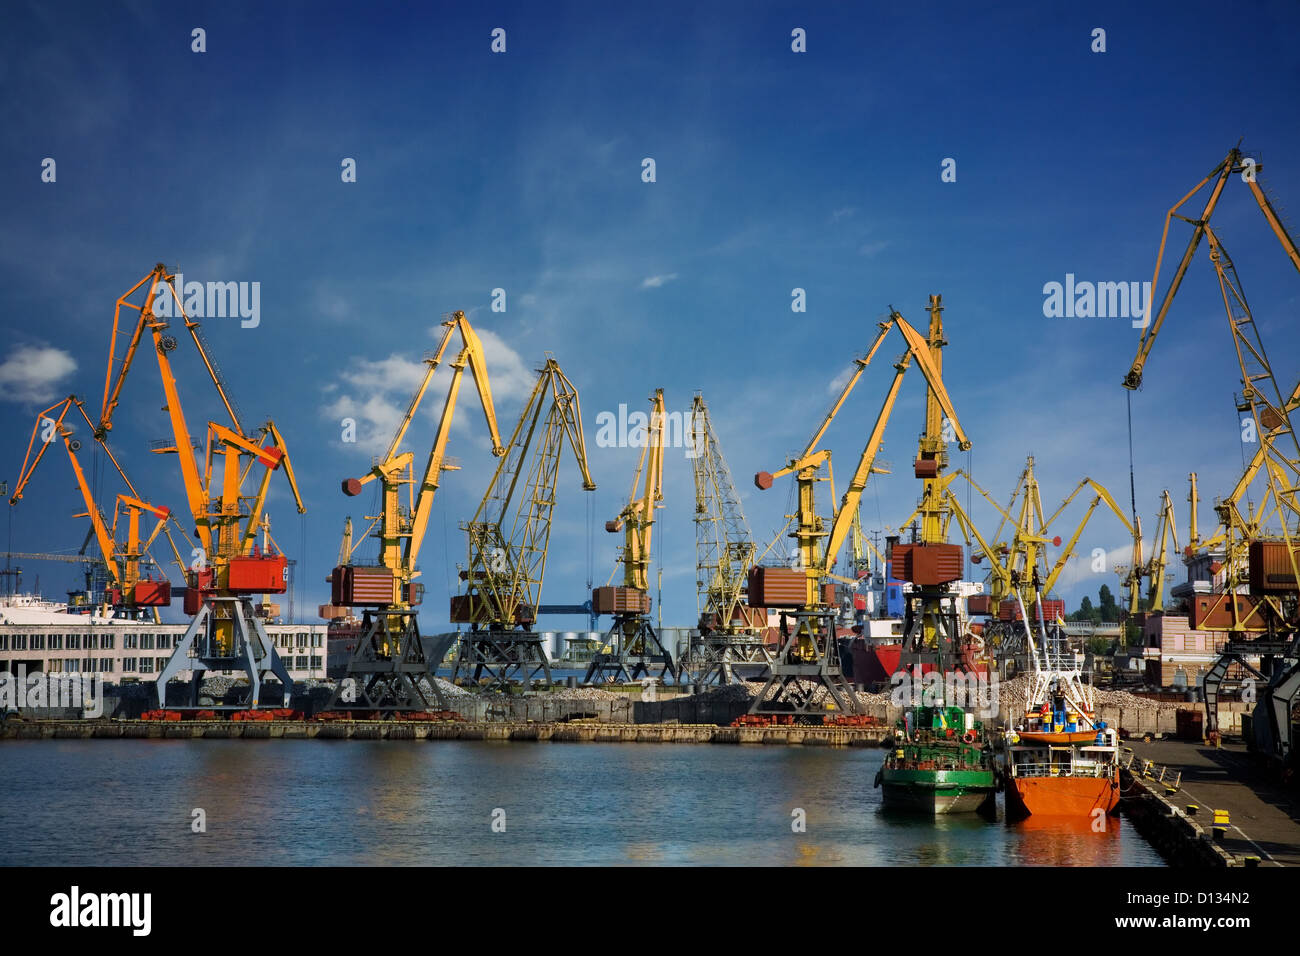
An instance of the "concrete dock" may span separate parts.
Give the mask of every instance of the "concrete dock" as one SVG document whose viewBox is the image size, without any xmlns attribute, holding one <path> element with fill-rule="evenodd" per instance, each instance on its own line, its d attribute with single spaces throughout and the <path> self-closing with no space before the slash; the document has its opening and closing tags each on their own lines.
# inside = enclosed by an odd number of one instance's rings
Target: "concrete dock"
<svg viewBox="0 0 1300 956">
<path fill-rule="evenodd" d="M 1164 801 L 1177 812 L 1165 814 L 1172 818 L 1185 817 L 1208 837 L 1214 828 L 1216 810 L 1227 811 L 1228 819 L 1223 839 L 1216 845 L 1231 857 L 1226 865 L 1242 865 L 1255 856 L 1264 867 L 1300 865 L 1300 793 L 1284 787 L 1237 742 L 1230 739 L 1219 749 L 1200 742 L 1176 741 L 1130 742 L 1135 757 L 1133 779 Z M 1175 793 L 1166 793 L 1165 784 L 1157 781 L 1158 771 L 1147 779 L 1139 772 L 1144 759 L 1166 769 L 1166 781 L 1181 772 Z M 1189 804 L 1196 807 L 1194 814 L 1188 811 Z"/>
<path fill-rule="evenodd" d="M 738 727 L 697 724 L 630 724 L 576 721 L 543 723 L 502 721 L 481 722 L 461 721 L 226 721 L 51 720 L 6 722 L 0 730 L 0 739 L 308 739 L 373 740 L 484 740 L 519 741 L 751 744 L 820 746 L 877 746 L 890 731 L 879 727 L 791 726 Z"/>
</svg>

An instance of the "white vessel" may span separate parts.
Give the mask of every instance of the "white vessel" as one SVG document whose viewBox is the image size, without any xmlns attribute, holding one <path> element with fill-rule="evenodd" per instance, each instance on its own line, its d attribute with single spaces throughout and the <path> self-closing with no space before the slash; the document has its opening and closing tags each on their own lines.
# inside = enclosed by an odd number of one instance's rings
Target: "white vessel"
<svg viewBox="0 0 1300 956">
<path fill-rule="evenodd" d="M 71 611 L 67 602 L 58 602 L 46 600 L 39 595 L 28 593 L 0 595 L 0 625 L 59 625 L 64 624 L 74 627 L 83 627 L 87 624 L 96 625 L 125 625 L 153 623 L 101 614 L 97 607 L 89 606 L 83 611 Z"/>
</svg>

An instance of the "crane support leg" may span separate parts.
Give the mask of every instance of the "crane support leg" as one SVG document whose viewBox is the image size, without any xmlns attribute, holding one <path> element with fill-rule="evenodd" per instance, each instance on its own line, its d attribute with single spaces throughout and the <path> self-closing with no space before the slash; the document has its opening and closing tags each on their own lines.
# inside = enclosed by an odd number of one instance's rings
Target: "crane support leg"
<svg viewBox="0 0 1300 956">
<path fill-rule="evenodd" d="M 1300 694 L 1300 661 L 1292 660 L 1286 663 L 1278 662 L 1274 681 L 1265 691 L 1265 700 L 1267 704 L 1273 738 L 1274 754 L 1285 764 L 1291 760 L 1293 752 L 1292 713 Z"/>
<path fill-rule="evenodd" d="M 155 682 L 159 706 L 167 707 L 166 690 L 168 682 L 186 670 L 192 671 L 187 707 L 199 707 L 203 674 L 208 671 L 242 671 L 249 683 L 247 696 L 239 704 L 209 705 L 209 709 L 247 709 L 262 706 L 289 707 L 294 682 L 247 597 L 214 597 L 205 600 Z M 282 699 L 262 702 L 262 686 L 266 676 L 275 676 L 283 688 Z M 229 622 L 231 636 L 229 641 L 218 633 L 217 622 Z"/>
<path fill-rule="evenodd" d="M 529 689 L 538 679 L 546 689 L 553 685 L 549 659 L 540 636 L 534 632 L 518 631 L 487 630 L 471 632 L 462 636 L 452 676 L 453 683 L 464 678 L 488 691 L 504 691 L 516 682 Z"/>
<path fill-rule="evenodd" d="M 594 656 L 583 679 L 584 683 L 599 682 L 634 683 L 644 676 L 657 676 L 662 680 L 670 676 L 676 681 L 680 672 L 678 664 L 662 643 L 649 618 L 640 614 L 616 614 L 612 625 L 605 639 L 605 644 L 611 649 L 609 653 L 601 652 Z M 650 673 L 656 668 L 660 669 L 657 675 Z"/>
<path fill-rule="evenodd" d="M 1205 674 L 1203 682 L 1204 702 L 1206 710 L 1206 720 L 1205 725 L 1207 738 L 1212 741 L 1218 739 L 1218 704 L 1221 686 L 1229 667 L 1233 662 L 1244 663 L 1237 653 L 1224 651 Z"/>
<path fill-rule="evenodd" d="M 389 717 L 402 712 L 451 709 L 433 679 L 438 661 L 429 661 L 418 630 L 417 615 L 414 611 L 391 612 L 366 609 L 363 616 L 362 634 L 348 664 L 346 675 L 335 690 L 329 709 L 371 714 L 377 717 Z"/>
<path fill-rule="evenodd" d="M 750 633 L 723 634 L 709 633 L 692 638 L 689 651 L 682 667 L 683 672 L 688 675 L 692 683 L 725 685 L 743 683 L 747 674 L 753 676 L 760 675 L 773 663 L 773 656 L 760 634 Z"/>
<path fill-rule="evenodd" d="M 835 626 L 835 611 L 808 609 L 780 613 L 782 642 L 774 662 L 770 665 L 765 685 L 752 702 L 749 713 L 765 715 L 794 713 L 805 719 L 818 719 L 829 714 L 857 715 L 861 710 L 857 696 L 842 672 Z"/>
</svg>

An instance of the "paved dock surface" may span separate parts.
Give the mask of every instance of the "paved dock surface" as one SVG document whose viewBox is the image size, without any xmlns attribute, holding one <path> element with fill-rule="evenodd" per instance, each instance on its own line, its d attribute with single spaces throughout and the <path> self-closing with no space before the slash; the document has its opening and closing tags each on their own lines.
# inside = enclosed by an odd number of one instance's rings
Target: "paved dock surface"
<svg viewBox="0 0 1300 956">
<path fill-rule="evenodd" d="M 1195 818 L 1207 831 L 1213 824 L 1213 810 L 1229 811 L 1229 828 L 1222 844 L 1223 848 L 1238 858 L 1258 856 L 1261 866 L 1300 866 L 1300 791 L 1282 787 L 1261 767 L 1239 742 L 1226 742 L 1218 749 L 1207 744 L 1183 741 L 1156 741 L 1148 743 L 1134 741 L 1129 744 L 1139 759 L 1146 759 L 1182 773 L 1179 793 L 1164 797 L 1182 810 L 1190 803 L 1200 806 Z"/>
</svg>

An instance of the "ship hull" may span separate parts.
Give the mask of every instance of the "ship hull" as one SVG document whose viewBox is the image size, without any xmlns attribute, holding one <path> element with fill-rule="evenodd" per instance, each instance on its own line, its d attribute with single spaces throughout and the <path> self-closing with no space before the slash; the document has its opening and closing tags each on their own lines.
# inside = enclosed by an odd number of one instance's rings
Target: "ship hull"
<svg viewBox="0 0 1300 956">
<path fill-rule="evenodd" d="M 882 801 L 886 809 L 930 814 L 973 813 L 994 806 L 996 785 L 993 771 L 971 770 L 949 771 L 895 769 L 883 769 L 881 773 Z"/>
<path fill-rule="evenodd" d="M 1022 818 L 1030 816 L 1064 816 L 1090 818 L 1098 808 L 1107 814 L 1113 813 L 1119 804 L 1120 793 L 1118 778 L 1057 776 L 1059 777 L 1011 777 L 1006 780 L 1006 801 L 1008 818 Z"/>
</svg>

